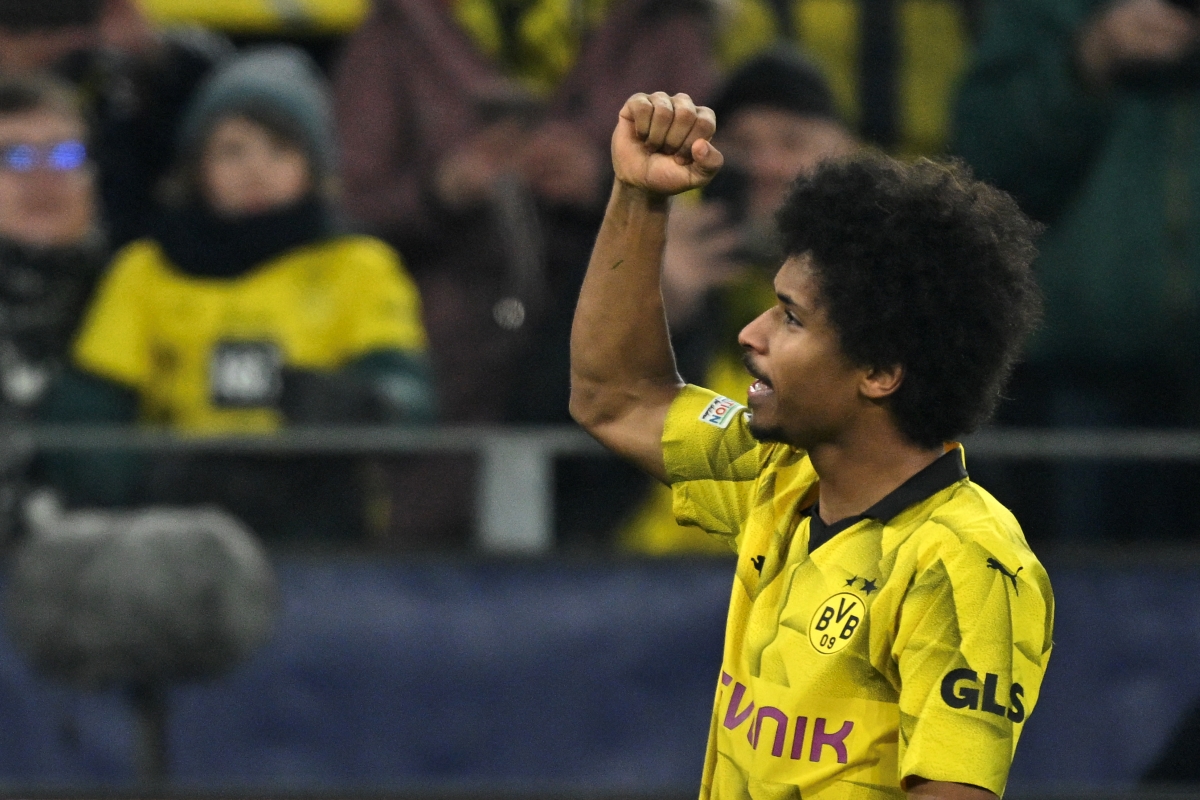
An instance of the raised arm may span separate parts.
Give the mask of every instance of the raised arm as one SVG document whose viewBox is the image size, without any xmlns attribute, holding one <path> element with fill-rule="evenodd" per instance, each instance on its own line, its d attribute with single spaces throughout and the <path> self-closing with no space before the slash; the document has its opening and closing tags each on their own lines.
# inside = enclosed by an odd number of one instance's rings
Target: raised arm
<svg viewBox="0 0 1200 800">
<path fill-rule="evenodd" d="M 709 143 L 716 126 L 711 109 L 695 106 L 687 95 L 635 94 L 623 106 L 612 139 L 612 157 L 616 177 L 612 194 L 591 258 L 575 314 L 571 340 L 571 412 L 573 417 L 605 446 L 631 460 L 662 481 L 666 479 L 661 442 L 667 410 L 683 384 L 677 372 L 669 340 L 660 287 L 660 273 L 670 196 L 707 184 L 723 163 L 723 156 Z"/>
</svg>

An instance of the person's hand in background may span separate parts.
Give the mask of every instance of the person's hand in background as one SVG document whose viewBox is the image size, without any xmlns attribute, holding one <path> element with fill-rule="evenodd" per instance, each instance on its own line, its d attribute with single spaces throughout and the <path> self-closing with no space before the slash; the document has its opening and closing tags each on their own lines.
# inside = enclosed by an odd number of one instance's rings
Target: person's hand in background
<svg viewBox="0 0 1200 800">
<path fill-rule="evenodd" d="M 532 135 L 522 151 L 522 173 L 534 194 L 553 205 L 583 207 L 595 205 L 602 201 L 604 185 L 602 172 L 605 168 L 603 152 L 576 127 L 563 121 L 551 121 L 540 126 Z"/>
<path fill-rule="evenodd" d="M 159 54 L 163 45 L 163 37 L 134 0 L 107 0 L 99 24 L 99 39 L 103 46 L 121 53 L 140 58 L 153 58 Z"/>
<path fill-rule="evenodd" d="M 1087 80 L 1095 85 L 1103 85 L 1109 82 L 1117 70 L 1124 65 L 1138 63 L 1171 63 L 1180 59 L 1197 46 L 1200 36 L 1200 16 L 1180 6 L 1161 0 L 1120 0 L 1099 13 L 1083 30 L 1079 38 L 1078 53 L 1079 63 Z"/>
<path fill-rule="evenodd" d="M 479 206 L 485 202 L 496 180 L 504 174 L 521 172 L 520 144 L 527 136 L 520 121 L 514 118 L 497 121 L 449 153 L 435 169 L 433 189 L 438 201 L 449 210 L 460 211 Z"/>
<path fill-rule="evenodd" d="M 708 292 L 733 280 L 743 273 L 746 267 L 735 259 L 735 253 L 741 244 L 742 234 L 729 220 L 723 204 L 710 202 L 694 206 L 676 203 L 668 220 L 666 245 L 663 258 L 662 289 L 666 313 L 672 331 L 687 327 L 701 308 Z"/>
</svg>

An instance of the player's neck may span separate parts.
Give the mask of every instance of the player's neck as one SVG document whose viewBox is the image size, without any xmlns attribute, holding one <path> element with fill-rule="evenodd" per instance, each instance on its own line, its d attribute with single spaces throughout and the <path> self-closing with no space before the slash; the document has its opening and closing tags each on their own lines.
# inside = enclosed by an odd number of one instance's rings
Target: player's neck
<svg viewBox="0 0 1200 800">
<path fill-rule="evenodd" d="M 819 514 L 827 524 L 864 512 L 942 455 L 942 448 L 926 448 L 913 444 L 890 424 L 851 432 L 834 443 L 823 444 L 810 448 L 809 455 L 819 478 Z"/>
</svg>

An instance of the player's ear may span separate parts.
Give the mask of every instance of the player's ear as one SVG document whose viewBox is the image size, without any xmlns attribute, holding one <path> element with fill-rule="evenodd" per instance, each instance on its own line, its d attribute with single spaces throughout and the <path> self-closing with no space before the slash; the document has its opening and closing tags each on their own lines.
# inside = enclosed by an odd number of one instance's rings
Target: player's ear
<svg viewBox="0 0 1200 800">
<path fill-rule="evenodd" d="M 902 383 L 905 371 L 901 365 L 897 364 L 886 367 L 875 367 L 869 368 L 864 372 L 860 384 L 860 392 L 869 399 L 880 400 L 894 393 Z"/>
</svg>

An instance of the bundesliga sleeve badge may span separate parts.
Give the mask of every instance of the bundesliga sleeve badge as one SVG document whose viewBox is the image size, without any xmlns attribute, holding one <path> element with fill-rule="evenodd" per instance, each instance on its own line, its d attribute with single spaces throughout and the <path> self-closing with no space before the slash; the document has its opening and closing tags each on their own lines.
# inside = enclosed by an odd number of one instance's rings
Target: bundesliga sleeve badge
<svg viewBox="0 0 1200 800">
<path fill-rule="evenodd" d="M 706 423 L 722 429 L 727 428 L 738 410 L 743 409 L 743 405 L 723 396 L 716 396 L 708 405 L 699 416 L 699 420 Z"/>
</svg>

